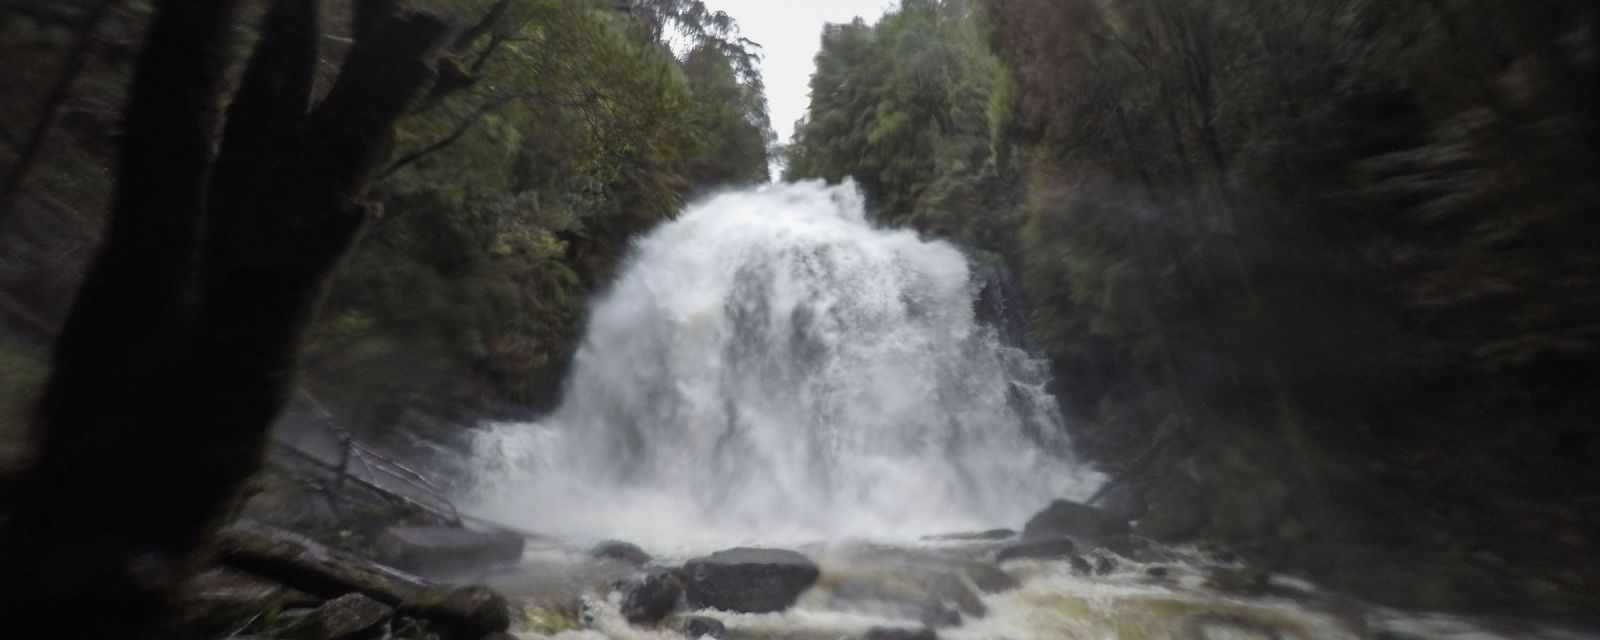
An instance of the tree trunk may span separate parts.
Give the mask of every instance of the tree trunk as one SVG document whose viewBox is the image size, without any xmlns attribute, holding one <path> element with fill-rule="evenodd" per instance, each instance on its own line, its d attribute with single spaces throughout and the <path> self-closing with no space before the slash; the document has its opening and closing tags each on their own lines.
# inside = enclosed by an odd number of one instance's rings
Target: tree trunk
<svg viewBox="0 0 1600 640">
<path fill-rule="evenodd" d="M 290 391 L 298 345 L 331 270 L 354 241 L 366 217 L 365 184 L 387 146 L 393 123 L 427 88 L 448 29 L 439 19 L 388 7 L 368 20 L 328 99 L 308 112 L 318 33 L 316 0 L 278 0 L 270 11 L 262 40 L 232 103 L 218 154 L 213 153 L 229 33 L 239 0 L 161 2 L 138 65 L 128 103 L 110 228 L 56 343 L 52 374 L 33 422 L 34 460 L 17 485 L 16 500 L 0 529 L 0 629 L 38 628 L 48 636 L 142 638 L 181 635 L 166 627 L 173 589 L 193 570 L 201 549 L 244 481 L 258 468 L 271 425 Z"/>
</svg>

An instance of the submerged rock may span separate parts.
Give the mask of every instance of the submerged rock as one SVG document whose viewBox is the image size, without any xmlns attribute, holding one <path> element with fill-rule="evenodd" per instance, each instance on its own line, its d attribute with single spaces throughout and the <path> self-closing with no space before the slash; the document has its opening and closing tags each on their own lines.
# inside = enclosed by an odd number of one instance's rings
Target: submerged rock
<svg viewBox="0 0 1600 640">
<path fill-rule="evenodd" d="M 1018 559 L 1049 559 L 1060 558 L 1073 553 L 1077 549 L 1075 544 L 1070 538 L 1056 538 L 1050 539 L 1028 541 L 1010 545 L 998 551 L 995 558 L 996 562 L 1002 562 Z"/>
<path fill-rule="evenodd" d="M 386 563 L 403 570 L 417 573 L 436 574 L 466 573 L 502 565 L 513 564 L 521 559 L 525 541 L 521 535 L 504 532 L 489 532 L 442 526 L 395 526 L 385 530 L 378 540 L 379 555 Z"/>
<path fill-rule="evenodd" d="M 963 574 L 981 591 L 985 593 L 1000 593 L 1012 590 L 1020 587 L 1020 581 L 1000 568 L 986 563 L 975 562 L 962 567 Z"/>
<path fill-rule="evenodd" d="M 963 532 L 928 536 L 924 536 L 922 540 L 933 541 L 998 541 L 1010 539 L 1016 536 L 1016 532 L 1010 529 L 1001 528 L 975 532 Z"/>
<path fill-rule="evenodd" d="M 1129 532 L 1129 523 L 1099 508 L 1065 500 L 1057 500 L 1027 521 L 1023 532 L 1024 538 L 1040 538 L 1069 537 L 1086 540 L 1094 540 L 1104 537 Z"/>
<path fill-rule="evenodd" d="M 402 604 L 400 612 L 429 620 L 448 632 L 451 638 L 455 636 L 477 638 L 493 633 L 507 631 L 511 622 L 510 605 L 505 597 L 486 587 L 476 586 L 451 587 L 447 586 L 435 586 L 424 590 L 415 597 Z"/>
<path fill-rule="evenodd" d="M 1094 574 L 1098 576 L 1103 576 L 1108 575 L 1114 572 L 1116 567 L 1116 562 L 1111 558 L 1104 555 L 1097 555 L 1094 560 Z"/>
<path fill-rule="evenodd" d="M 382 625 L 394 614 L 394 609 L 359 593 L 351 593 L 326 602 L 276 635 L 292 640 L 354 640 L 360 638 L 373 638 L 383 635 Z"/>
<path fill-rule="evenodd" d="M 682 578 L 676 571 L 661 570 L 652 572 L 624 587 L 621 611 L 625 619 L 632 624 L 643 625 L 652 625 L 659 622 L 673 612 L 685 590 Z"/>
<path fill-rule="evenodd" d="M 962 625 L 963 617 L 960 611 L 938 600 L 934 600 L 925 603 L 918 617 L 920 622 L 930 628 L 946 628 Z"/>
<path fill-rule="evenodd" d="M 786 550 L 751 548 L 738 548 L 722 551 L 689 561 L 684 568 L 687 579 L 687 594 L 691 608 L 707 607 L 736 612 L 759 613 L 782 611 L 792 606 L 801 594 L 816 582 L 820 572 L 816 564 L 801 554 Z"/>
<path fill-rule="evenodd" d="M 697 640 L 708 637 L 718 640 L 724 640 L 729 635 L 725 625 L 719 620 L 705 616 L 690 615 L 675 617 L 667 622 L 667 627 L 691 639 Z"/>
<path fill-rule="evenodd" d="M 609 540 L 600 543 L 590 550 L 589 555 L 596 558 L 614 560 L 636 566 L 641 566 L 650 563 L 653 557 L 637 545 L 623 541 Z"/>
<path fill-rule="evenodd" d="M 1092 564 L 1082 556 L 1078 555 L 1070 555 L 1069 562 L 1073 572 L 1078 575 L 1088 575 L 1094 573 L 1094 568 Z"/>
</svg>

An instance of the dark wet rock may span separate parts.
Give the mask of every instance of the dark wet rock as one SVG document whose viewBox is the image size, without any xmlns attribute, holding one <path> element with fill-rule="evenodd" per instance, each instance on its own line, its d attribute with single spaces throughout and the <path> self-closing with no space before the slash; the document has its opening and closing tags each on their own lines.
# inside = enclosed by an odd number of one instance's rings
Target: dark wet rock
<svg viewBox="0 0 1600 640">
<path fill-rule="evenodd" d="M 965 532 L 926 536 L 922 539 L 929 541 L 998 541 L 1010 539 L 1018 535 L 1014 530 L 1002 528 L 976 532 Z"/>
<path fill-rule="evenodd" d="M 1020 583 L 1017 579 L 998 567 L 986 563 L 977 562 L 968 564 L 962 568 L 963 574 L 981 591 L 985 593 L 1000 593 L 1012 590 L 1020 587 Z"/>
<path fill-rule="evenodd" d="M 885 628 L 880 627 L 871 629 L 863 636 L 861 640 L 937 640 L 938 636 L 933 629 L 925 628 L 919 629 Z"/>
<path fill-rule="evenodd" d="M 1272 589 L 1270 574 L 1262 571 L 1247 569 L 1219 569 L 1211 573 L 1207 578 L 1207 586 L 1218 591 L 1248 595 L 1258 595 Z"/>
<path fill-rule="evenodd" d="M 956 567 L 894 566 L 830 575 L 828 587 L 821 594 L 829 600 L 825 606 L 842 611 L 859 611 L 920 619 L 932 626 L 956 624 L 963 616 L 982 617 L 987 614 L 987 608 L 974 588 Z"/>
<path fill-rule="evenodd" d="M 321 599 L 253 575 L 224 568 L 214 568 L 192 578 L 184 587 L 180 607 L 187 625 L 207 635 L 221 635 L 234 632 L 259 615 L 272 615 L 285 609 L 314 607 L 321 603 Z"/>
<path fill-rule="evenodd" d="M 709 607 L 728 611 L 758 613 L 782 611 L 793 605 L 800 595 L 816 582 L 820 572 L 816 564 L 801 554 L 786 550 L 750 548 L 739 548 L 722 551 L 689 561 L 684 568 L 687 579 L 687 594 L 691 608 Z"/>
<path fill-rule="evenodd" d="M 1108 575 L 1114 572 L 1116 567 L 1116 561 L 1104 555 L 1095 556 L 1094 563 L 1094 574 L 1098 576 L 1103 576 Z"/>
<path fill-rule="evenodd" d="M 728 637 L 728 632 L 725 625 L 719 620 L 705 616 L 688 615 L 675 617 L 668 621 L 666 626 L 676 632 L 695 640 L 707 637 L 722 640 Z"/>
<path fill-rule="evenodd" d="M 291 640 L 352 640 L 384 636 L 383 626 L 395 612 L 393 608 L 359 593 L 351 593 L 326 602 L 285 629 L 275 635 Z"/>
<path fill-rule="evenodd" d="M 998 551 L 996 555 L 996 562 L 1001 562 L 1017 559 L 1054 559 L 1072 554 L 1076 549 L 1076 545 L 1070 538 L 1055 538 L 1022 542 L 1007 546 Z"/>
<path fill-rule="evenodd" d="M 1089 540 L 1129 532 L 1128 521 L 1116 517 L 1102 509 L 1065 500 L 1057 500 L 1027 521 L 1022 535 L 1027 539 L 1067 537 Z"/>
<path fill-rule="evenodd" d="M 1145 538 L 1129 534 L 1123 534 L 1106 537 L 1096 541 L 1094 546 L 1099 552 L 1111 554 L 1140 562 L 1151 562 L 1171 560 L 1174 556 L 1170 551 Z"/>
<path fill-rule="evenodd" d="M 486 587 L 478 586 L 435 586 L 424 590 L 401 606 L 400 611 L 405 614 L 426 619 L 434 623 L 450 637 L 463 637 L 478 638 L 489 634 L 508 630 L 511 622 L 510 604 L 504 596 Z"/>
<path fill-rule="evenodd" d="M 1089 561 L 1082 556 L 1078 555 L 1071 555 L 1068 559 L 1073 573 L 1080 575 L 1091 575 L 1094 571 L 1094 567 Z"/>
<path fill-rule="evenodd" d="M 396 526 L 386 529 L 377 540 L 379 557 L 389 564 L 404 571 L 427 574 L 450 574 L 467 573 L 519 562 L 526 541 L 521 535 L 505 532 L 490 532 L 443 526 Z"/>
<path fill-rule="evenodd" d="M 936 600 L 925 603 L 918 617 L 920 622 L 930 628 L 946 628 L 962 625 L 963 617 L 960 611 L 942 602 Z"/>
<path fill-rule="evenodd" d="M 1204 507 L 1205 501 L 1198 488 L 1185 480 L 1174 480 L 1157 486 L 1148 491 L 1146 495 L 1148 506 L 1147 512 L 1133 525 L 1133 532 L 1144 537 L 1160 541 L 1181 541 L 1200 531 L 1208 522 L 1210 517 Z"/>
<path fill-rule="evenodd" d="M 1268 478 L 1254 478 L 1249 482 L 1226 491 L 1218 491 L 1210 503 L 1213 512 L 1209 518 L 1210 527 L 1206 530 L 1207 534 L 1229 539 L 1243 539 L 1256 537 L 1272 533 L 1279 522 L 1283 520 L 1288 503 L 1289 489 L 1283 482 Z"/>
<path fill-rule="evenodd" d="M 1108 515 L 1124 522 L 1135 520 L 1144 515 L 1147 509 L 1147 505 L 1144 497 L 1144 488 L 1136 482 L 1122 482 L 1108 489 L 1098 503 L 1099 507 Z"/>
<path fill-rule="evenodd" d="M 1164 579 L 1170 576 L 1171 571 L 1168 567 L 1160 566 L 1153 566 L 1145 569 L 1145 574 L 1151 578 L 1160 579 Z"/>
<path fill-rule="evenodd" d="M 650 625 L 658 623 L 674 611 L 685 591 L 683 578 L 677 571 L 662 570 L 651 572 L 623 587 L 622 614 L 631 624 Z"/>
<path fill-rule="evenodd" d="M 982 617 L 987 615 L 987 608 L 978 595 L 959 574 L 942 572 L 929 577 L 929 588 L 933 596 L 943 602 L 953 605 L 964 615 L 975 617 Z"/>
<path fill-rule="evenodd" d="M 652 556 L 637 545 L 623 541 L 609 540 L 596 545 L 590 552 L 591 557 L 614 560 L 636 566 L 642 566 L 652 561 Z"/>
</svg>

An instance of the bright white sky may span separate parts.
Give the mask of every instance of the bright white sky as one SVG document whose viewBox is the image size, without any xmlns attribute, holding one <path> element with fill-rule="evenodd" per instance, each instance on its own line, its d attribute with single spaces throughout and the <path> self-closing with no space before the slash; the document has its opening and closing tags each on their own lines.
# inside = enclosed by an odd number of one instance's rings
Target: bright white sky
<svg viewBox="0 0 1600 640">
<path fill-rule="evenodd" d="M 709 9 L 725 11 L 736 20 L 743 36 L 762 44 L 764 59 L 762 67 L 771 120 L 781 143 L 787 143 L 791 137 L 794 122 L 804 115 L 809 102 L 808 83 L 814 67 L 813 58 L 819 49 L 822 29 L 825 24 L 848 22 L 858 15 L 871 24 L 887 10 L 898 5 L 897 0 L 704 0 Z"/>
</svg>

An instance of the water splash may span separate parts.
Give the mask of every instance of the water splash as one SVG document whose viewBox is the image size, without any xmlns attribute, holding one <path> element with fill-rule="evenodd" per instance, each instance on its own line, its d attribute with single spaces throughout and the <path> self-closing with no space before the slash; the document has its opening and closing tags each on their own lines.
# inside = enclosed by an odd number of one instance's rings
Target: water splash
<svg viewBox="0 0 1600 640">
<path fill-rule="evenodd" d="M 773 185 L 712 197 L 641 240 L 614 287 L 596 302 L 560 408 L 539 422 L 492 425 L 477 442 L 479 458 L 489 460 L 473 497 L 479 512 L 534 529 L 579 538 L 622 537 L 669 549 L 755 541 L 766 543 L 848 537 L 898 538 L 973 527 L 1014 526 L 1054 497 L 1084 497 L 1101 481 L 1076 461 L 1041 364 L 974 319 L 973 301 L 979 287 L 964 255 L 948 244 L 923 240 L 909 231 L 876 229 L 866 221 L 862 198 L 853 186 Z"/>
</svg>

